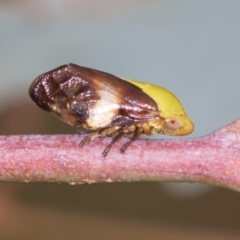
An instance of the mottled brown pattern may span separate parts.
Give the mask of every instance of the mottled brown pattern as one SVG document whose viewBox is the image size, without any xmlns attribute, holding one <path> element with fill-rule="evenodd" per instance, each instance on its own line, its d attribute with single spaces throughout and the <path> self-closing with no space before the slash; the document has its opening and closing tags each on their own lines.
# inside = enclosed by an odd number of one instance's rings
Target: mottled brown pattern
<svg viewBox="0 0 240 240">
<path fill-rule="evenodd" d="M 41 75 L 33 82 L 29 90 L 30 96 L 37 105 L 44 110 L 53 112 L 58 117 L 70 124 L 77 125 L 84 125 L 89 116 L 89 109 L 94 107 L 95 104 L 100 98 L 97 91 L 101 90 L 113 94 L 118 99 L 119 109 L 119 114 L 113 118 L 110 125 L 105 127 L 120 125 L 130 125 L 134 123 L 147 121 L 156 119 L 156 116 L 158 111 L 157 106 L 153 99 L 147 95 L 139 88 L 113 75 L 100 71 L 72 64 L 64 65 Z"/>
</svg>

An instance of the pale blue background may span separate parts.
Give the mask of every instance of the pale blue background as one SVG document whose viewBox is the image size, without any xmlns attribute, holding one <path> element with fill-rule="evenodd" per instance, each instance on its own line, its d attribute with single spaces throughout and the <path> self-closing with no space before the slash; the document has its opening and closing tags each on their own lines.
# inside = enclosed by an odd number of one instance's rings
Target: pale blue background
<svg viewBox="0 0 240 240">
<path fill-rule="evenodd" d="M 106 71 L 117 75 L 154 83 L 161 85 L 170 89 L 179 97 L 196 126 L 193 136 L 203 135 L 240 117 L 240 93 L 240 1 L 235 0 L 190 1 L 186 0 L 178 1 L 133 1 L 112 1 L 108 0 L 92 1 L 42 1 L 4 1 L 0 3 L 0 63 L 1 67 L 0 76 L 0 108 L 6 98 L 16 91 L 26 92 L 30 84 L 35 77 L 44 72 L 65 63 L 73 62 L 80 65 L 91 67 Z"/>
</svg>

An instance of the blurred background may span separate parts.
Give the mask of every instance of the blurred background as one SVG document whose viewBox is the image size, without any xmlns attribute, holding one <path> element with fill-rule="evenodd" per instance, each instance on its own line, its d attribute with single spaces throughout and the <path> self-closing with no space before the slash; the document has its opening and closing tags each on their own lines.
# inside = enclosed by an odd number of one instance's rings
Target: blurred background
<svg viewBox="0 0 240 240">
<path fill-rule="evenodd" d="M 205 135 L 216 129 L 229 123 L 240 117 L 240 66 L 240 1 L 214 0 L 209 1 L 169 0 L 100 0 L 96 1 L 80 0 L 63 1 L 49 0 L 0 0 L 0 134 L 53 134 L 76 133 L 76 128 L 70 127 L 49 114 L 42 111 L 32 103 L 28 95 L 28 88 L 33 80 L 42 73 L 64 64 L 71 62 L 111 73 L 115 75 L 153 83 L 166 87 L 178 96 L 196 127 L 193 137 Z M 0 239 L 120 239 L 240 239 L 240 194 L 226 189 L 200 184 L 150 183 L 115 184 L 104 184 L 73 186 L 65 184 L 54 184 L 40 183 L 34 184 L 0 183 Z"/>
</svg>

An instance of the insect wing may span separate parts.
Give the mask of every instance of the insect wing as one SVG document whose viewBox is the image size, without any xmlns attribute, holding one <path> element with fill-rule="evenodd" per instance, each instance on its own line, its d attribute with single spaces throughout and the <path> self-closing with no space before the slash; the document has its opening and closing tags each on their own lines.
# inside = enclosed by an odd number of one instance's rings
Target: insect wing
<svg viewBox="0 0 240 240">
<path fill-rule="evenodd" d="M 82 125 L 88 128 L 98 128 L 117 125 L 128 125 L 139 122 L 143 122 L 155 119 L 158 111 L 155 101 L 140 89 L 132 84 L 110 74 L 92 69 L 78 66 L 73 64 L 64 65 L 39 76 L 32 84 L 29 91 L 31 97 L 38 106 L 47 111 L 51 111 L 63 120 L 70 124 L 77 125 Z"/>
</svg>

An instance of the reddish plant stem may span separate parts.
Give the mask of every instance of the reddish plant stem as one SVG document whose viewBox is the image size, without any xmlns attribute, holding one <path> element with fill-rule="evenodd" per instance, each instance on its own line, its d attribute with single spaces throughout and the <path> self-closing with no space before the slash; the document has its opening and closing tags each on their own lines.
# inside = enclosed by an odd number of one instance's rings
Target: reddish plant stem
<svg viewBox="0 0 240 240">
<path fill-rule="evenodd" d="M 102 152 L 112 139 L 108 138 L 95 140 L 81 148 L 77 147 L 82 138 L 78 135 L 60 135 L 0 136 L 0 180 L 5 181 L 30 182 L 67 182 L 73 184 L 100 182 L 120 182 L 143 181 L 164 181 L 197 182 L 209 183 L 230 188 L 239 191 L 240 189 L 240 118 L 234 122 L 204 137 L 188 139 L 166 140 L 137 140 L 127 149 L 126 153 L 122 154 L 118 151 L 126 140 L 124 139 L 114 145 L 105 159 L 101 157 Z"/>
</svg>

